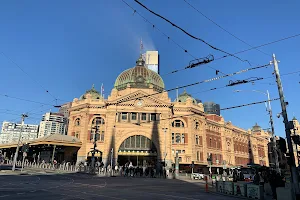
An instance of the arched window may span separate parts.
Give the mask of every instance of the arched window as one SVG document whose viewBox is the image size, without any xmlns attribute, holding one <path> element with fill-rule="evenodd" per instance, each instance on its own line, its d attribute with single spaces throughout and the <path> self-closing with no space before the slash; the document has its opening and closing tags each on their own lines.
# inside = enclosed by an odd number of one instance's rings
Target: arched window
<svg viewBox="0 0 300 200">
<path fill-rule="evenodd" d="M 148 138 L 144 136 L 140 135 L 136 135 L 129 137 L 125 140 L 124 140 L 119 149 L 119 151 L 122 150 L 140 150 L 156 152 L 156 148 L 152 141 Z"/>
<path fill-rule="evenodd" d="M 105 126 L 104 127 L 105 123 L 105 122 L 103 118 L 101 117 L 97 117 L 93 119 L 91 126 L 91 134 L 90 139 L 91 141 L 96 138 L 97 141 L 104 142 Z"/>
<path fill-rule="evenodd" d="M 75 121 L 75 125 L 78 126 L 80 126 L 80 118 L 77 118 Z"/>
<path fill-rule="evenodd" d="M 101 125 L 105 124 L 105 123 L 104 119 L 100 117 L 97 117 L 93 119 L 92 124 L 93 125 Z"/>
<path fill-rule="evenodd" d="M 193 127 L 197 130 L 198 130 L 200 125 L 198 121 L 195 121 L 195 127 Z"/>
<path fill-rule="evenodd" d="M 179 120 L 174 120 L 172 123 L 172 127 L 184 127 L 184 125 L 183 121 Z"/>
<path fill-rule="evenodd" d="M 196 144 L 197 145 L 199 145 L 199 140 L 198 135 L 195 136 Z"/>
</svg>

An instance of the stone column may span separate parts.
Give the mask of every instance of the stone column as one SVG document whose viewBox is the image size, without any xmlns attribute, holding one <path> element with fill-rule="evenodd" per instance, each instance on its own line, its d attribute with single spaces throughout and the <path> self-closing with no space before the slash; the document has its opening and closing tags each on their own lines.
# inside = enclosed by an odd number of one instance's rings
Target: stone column
<svg viewBox="0 0 300 200">
<path fill-rule="evenodd" d="M 131 120 L 131 113 L 127 113 L 127 121 L 130 122 Z"/>
<path fill-rule="evenodd" d="M 137 113 L 137 123 L 140 124 L 140 122 L 141 114 L 139 113 Z"/>
<path fill-rule="evenodd" d="M 147 122 L 150 122 L 150 113 L 147 113 Z"/>
<path fill-rule="evenodd" d="M 159 123 L 160 121 L 160 114 L 158 114 L 160 113 L 156 114 L 156 122 Z"/>
<path fill-rule="evenodd" d="M 118 122 L 122 121 L 121 120 L 121 113 L 117 113 Z"/>
</svg>

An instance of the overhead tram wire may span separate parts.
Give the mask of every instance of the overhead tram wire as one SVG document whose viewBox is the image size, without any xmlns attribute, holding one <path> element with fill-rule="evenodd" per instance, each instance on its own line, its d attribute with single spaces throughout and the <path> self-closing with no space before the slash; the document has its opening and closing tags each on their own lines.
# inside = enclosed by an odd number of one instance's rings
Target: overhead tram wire
<svg viewBox="0 0 300 200">
<path fill-rule="evenodd" d="M 286 40 L 291 39 L 297 37 L 299 37 L 300 36 L 300 32 L 299 34 L 297 34 L 283 38 L 270 42 L 259 45 L 251 48 L 240 51 L 239 51 L 233 54 L 235 55 L 246 52 L 256 49 L 266 46 L 276 43 Z M 228 57 L 227 55 L 214 59 L 217 60 L 222 59 Z"/>
<path fill-rule="evenodd" d="M 177 87 L 162 91 L 163 92 L 157 92 L 152 94 L 144 95 L 140 97 L 135 97 L 131 99 L 127 99 L 124 101 L 120 101 L 116 103 L 109 103 L 108 101 L 107 105 L 114 105 L 125 102 L 133 100 L 141 99 L 142 98 L 152 96 L 166 92 L 169 92 L 174 90 L 179 89 L 185 88 L 200 84 L 215 81 L 224 78 L 229 77 L 243 73 L 250 71 L 257 70 L 257 69 L 269 67 L 272 64 L 270 63 L 263 65 L 249 68 L 245 69 L 235 72 L 228 74 L 226 74 L 222 76 L 218 76 L 213 78 L 207 79 L 197 82 L 189 84 L 182 86 Z M 38 104 L 41 104 L 42 106 L 46 105 L 55 107 L 56 106 L 49 103 L 45 103 L 17 97 L 13 97 L 8 95 L 2 94 L 0 94 L 0 96 L 4 96 L 5 97 L 14 99 L 22 101 L 25 101 Z M 295 72 L 288 73 L 290 74 L 300 72 L 300 71 L 297 71 Z M 273 76 L 269 77 L 266 78 L 272 78 Z M 284 76 L 285 74 L 281 75 Z"/>
<path fill-rule="evenodd" d="M 249 66 L 250 65 L 252 64 L 248 61 L 250 60 L 244 60 L 237 56 L 236 56 L 233 54 L 221 49 L 214 46 L 204 40 L 193 35 L 188 32 L 179 26 L 175 24 L 166 18 L 157 13 L 153 11 L 143 4 L 137 0 L 134 0 L 135 2 L 147 10 L 151 13 L 167 22 L 176 28 L 180 30 L 187 35 L 192 38 L 196 40 L 200 41 L 211 48 L 217 51 L 227 54 L 227 57 L 231 56 L 243 62 L 248 62 Z"/>
<path fill-rule="evenodd" d="M 261 47 L 267 46 L 275 43 L 290 39 L 300 36 L 300 34 L 297 34 L 295 35 L 283 38 L 270 42 L 263 44 L 247 49 L 234 53 L 234 55 L 246 52 L 257 49 Z M 181 71 L 188 69 L 189 69 L 188 66 L 187 67 L 181 68 L 178 69 L 173 71 L 166 74 L 164 75 L 171 74 Z M 218 60 L 228 57 L 226 56 L 221 56 L 223 57 L 216 58 L 213 60 Z M 208 64 L 207 66 L 209 67 Z"/>
<path fill-rule="evenodd" d="M 38 104 L 45 105 L 54 106 L 56 105 L 47 104 L 49 103 L 44 103 L 32 100 L 25 99 L 17 97 L 10 96 L 5 94 L 0 94 L 0 96 L 4 96 L 5 97 L 19 100 L 24 101 L 25 101 Z"/>
<path fill-rule="evenodd" d="M 158 92 L 151 94 L 144 95 L 140 97 L 136 97 L 124 100 L 122 100 L 116 103 L 109 103 L 109 102 L 103 107 L 107 106 L 112 105 L 117 105 L 121 103 L 127 102 L 133 100 L 139 100 L 139 99 L 152 96 L 166 92 L 174 91 L 175 90 L 189 87 L 197 85 L 204 83 L 206 83 L 218 80 L 224 78 L 229 77 L 243 73 L 250 71 L 268 67 L 272 64 L 270 63 L 263 65 L 249 68 L 245 69 L 235 72 L 229 74 L 225 74 L 225 75 L 212 78 L 203 80 L 198 82 L 193 83 L 182 86 L 177 87 L 169 89 L 159 92 Z"/>
<path fill-rule="evenodd" d="M 249 47 L 253 48 L 255 47 L 251 45 L 247 42 L 243 40 L 227 30 L 223 27 L 207 16 L 203 13 L 190 3 L 187 0 L 183 0 L 183 1 L 196 11 L 208 20 L 214 24 L 222 30 L 224 31 L 236 39 L 249 46 Z M 269 57 L 272 56 L 272 55 L 265 52 L 259 49 L 256 48 L 254 49 Z"/>
<path fill-rule="evenodd" d="M 175 45 L 181 49 L 186 53 L 191 56 L 194 60 L 198 60 L 198 62 L 201 64 L 194 65 L 194 67 L 191 67 L 191 65 L 189 65 L 186 67 L 182 69 L 177 70 L 173 70 L 172 72 L 161 75 L 164 76 L 178 72 L 184 70 L 192 68 L 197 67 L 202 64 L 207 64 L 206 63 L 202 63 L 199 60 L 203 59 L 202 58 L 198 58 L 192 54 L 185 48 L 174 40 L 164 32 L 160 29 L 154 24 L 151 22 L 139 12 L 130 5 L 124 0 L 120 0 L 131 9 L 132 9 L 134 15 L 135 13 L 137 14 L 146 22 L 152 26 L 153 28 L 157 30 L 170 41 L 174 43 Z M 208 67 L 223 74 L 225 74 L 219 70 L 214 68 L 210 66 L 206 66 Z M 204 58 L 207 58 L 212 55 L 208 55 L 208 56 Z"/>
<path fill-rule="evenodd" d="M 229 85 L 218 87 L 216 87 L 212 88 L 197 92 L 196 92 L 190 94 L 196 94 L 203 93 L 211 91 L 213 91 L 226 88 L 228 87 L 232 87 L 235 86 L 235 85 L 231 85 L 227 84 Z M 266 80 L 266 79 L 275 78 L 275 76 L 270 76 L 268 77 L 264 77 L 258 78 L 251 80 L 246 83 L 240 83 L 242 84 L 253 83 L 257 81 Z M 300 73 L 300 70 L 297 71 L 291 72 L 279 75 L 282 77 L 289 75 L 294 75 L 292 74 Z M 236 84 L 236 85 L 240 85 L 241 84 Z"/>
<path fill-rule="evenodd" d="M 30 75 L 19 65 L 8 56 L 2 51 L 0 53 L 3 55 L 11 62 L 16 66 L 25 74 L 38 85 L 48 94 L 56 101 L 56 105 L 57 103 L 58 98 L 57 98 L 51 93 L 40 83 Z"/>
<path fill-rule="evenodd" d="M 192 58 L 197 59 L 194 55 L 193 55 L 185 48 L 174 40 L 164 32 L 160 29 L 154 24 L 151 22 L 139 12 L 130 5 L 124 0 L 121 0 L 124 4 L 128 6 L 133 12 L 133 14 L 138 14 L 143 20 L 144 18 L 144 21 L 150 24 L 153 28 L 157 30 L 170 41 L 174 43 L 177 47 L 181 49 L 186 53 L 192 57 Z"/>
</svg>

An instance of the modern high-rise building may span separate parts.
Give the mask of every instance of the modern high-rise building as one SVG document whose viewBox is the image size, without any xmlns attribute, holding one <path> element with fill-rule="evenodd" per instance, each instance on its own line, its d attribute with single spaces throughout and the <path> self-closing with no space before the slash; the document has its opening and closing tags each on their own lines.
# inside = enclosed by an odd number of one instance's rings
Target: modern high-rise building
<svg viewBox="0 0 300 200">
<path fill-rule="evenodd" d="M 207 114 L 215 114 L 220 116 L 220 105 L 213 102 L 204 102 L 203 104 L 204 108 L 204 112 Z"/>
<path fill-rule="evenodd" d="M 21 136 L 20 141 L 23 142 L 36 139 L 38 135 L 39 125 L 25 124 L 22 126 L 21 124 L 12 122 L 3 122 L 0 135 L 0 144 L 15 143 L 17 143 L 19 138 L 20 132 L 21 134 Z"/>
<path fill-rule="evenodd" d="M 69 122 L 69 108 L 71 108 L 72 104 L 72 102 L 67 102 L 69 103 L 66 103 L 60 106 L 59 111 L 59 113 L 64 115 L 65 121 L 65 135 L 67 135 L 68 126 Z"/>
<path fill-rule="evenodd" d="M 66 120 L 64 116 L 64 114 L 58 113 L 49 112 L 45 114 L 44 114 L 40 123 L 39 133 L 38 136 L 39 138 L 42 137 L 53 134 L 58 134 L 65 135 L 65 132 Z"/>
<path fill-rule="evenodd" d="M 145 66 L 149 69 L 159 74 L 159 56 L 158 51 L 146 51 L 146 52 L 143 56 L 143 58 L 145 62 Z"/>
</svg>

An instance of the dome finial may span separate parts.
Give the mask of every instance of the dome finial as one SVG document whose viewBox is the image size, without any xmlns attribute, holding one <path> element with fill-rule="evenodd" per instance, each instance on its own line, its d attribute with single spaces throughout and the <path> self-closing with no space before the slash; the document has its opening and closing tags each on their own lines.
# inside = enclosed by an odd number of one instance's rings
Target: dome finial
<svg viewBox="0 0 300 200">
<path fill-rule="evenodd" d="M 95 89 L 94 86 L 94 84 L 92 84 L 92 88 L 90 89 Z"/>
<path fill-rule="evenodd" d="M 136 66 L 144 66 L 145 62 L 142 57 L 142 53 L 136 62 Z"/>
</svg>

